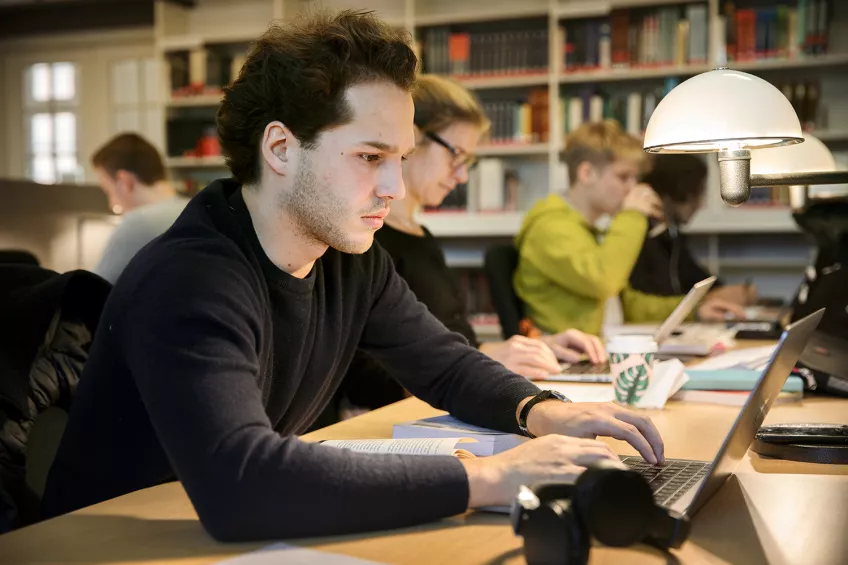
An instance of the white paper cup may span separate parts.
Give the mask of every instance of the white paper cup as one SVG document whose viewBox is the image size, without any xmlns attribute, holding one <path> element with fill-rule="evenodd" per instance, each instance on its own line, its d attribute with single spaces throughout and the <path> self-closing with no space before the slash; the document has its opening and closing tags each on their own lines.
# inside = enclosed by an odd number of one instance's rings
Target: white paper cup
<svg viewBox="0 0 848 565">
<path fill-rule="evenodd" d="M 652 336 L 642 335 L 619 335 L 611 338 L 607 343 L 607 349 L 615 394 L 616 403 L 627 405 L 632 405 L 637 403 L 645 393 L 653 376 L 654 365 L 658 346 Z"/>
</svg>

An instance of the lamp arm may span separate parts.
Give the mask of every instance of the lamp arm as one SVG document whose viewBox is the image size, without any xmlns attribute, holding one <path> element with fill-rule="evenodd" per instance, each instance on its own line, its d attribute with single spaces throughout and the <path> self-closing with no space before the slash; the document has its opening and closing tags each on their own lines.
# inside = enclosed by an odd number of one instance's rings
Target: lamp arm
<svg viewBox="0 0 848 565">
<path fill-rule="evenodd" d="M 796 173 L 792 172 L 784 173 L 762 174 L 750 174 L 750 187 L 809 185 L 823 185 L 848 183 L 848 170 L 841 171 L 804 172 Z"/>
</svg>

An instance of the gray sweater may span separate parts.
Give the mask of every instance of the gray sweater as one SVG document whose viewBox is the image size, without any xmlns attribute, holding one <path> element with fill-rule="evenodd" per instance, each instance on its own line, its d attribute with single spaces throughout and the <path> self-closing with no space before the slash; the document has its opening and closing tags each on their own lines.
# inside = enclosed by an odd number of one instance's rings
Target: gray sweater
<svg viewBox="0 0 848 565">
<path fill-rule="evenodd" d="M 149 242 L 163 233 L 171 226 L 186 206 L 188 199 L 180 196 L 176 196 L 159 202 L 134 209 L 126 213 L 120 223 L 111 236 L 100 260 L 93 271 L 114 285 L 120 275 L 133 257 Z"/>
</svg>

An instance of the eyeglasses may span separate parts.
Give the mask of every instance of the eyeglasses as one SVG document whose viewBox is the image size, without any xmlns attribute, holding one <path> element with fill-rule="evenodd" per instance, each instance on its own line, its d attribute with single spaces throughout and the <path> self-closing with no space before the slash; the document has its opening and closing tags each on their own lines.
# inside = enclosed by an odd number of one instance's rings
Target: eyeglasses
<svg viewBox="0 0 848 565">
<path fill-rule="evenodd" d="M 476 155 L 467 153 L 462 150 L 458 149 L 436 134 L 428 131 L 429 132 L 424 132 L 425 136 L 447 149 L 453 157 L 452 167 L 455 169 L 464 166 L 471 170 L 476 166 L 478 159 Z"/>
</svg>

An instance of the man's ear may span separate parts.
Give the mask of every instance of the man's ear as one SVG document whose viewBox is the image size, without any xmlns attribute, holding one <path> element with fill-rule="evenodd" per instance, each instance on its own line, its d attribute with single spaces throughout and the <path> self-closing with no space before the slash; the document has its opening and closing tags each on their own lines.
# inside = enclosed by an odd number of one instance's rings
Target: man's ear
<svg viewBox="0 0 848 565">
<path fill-rule="evenodd" d="M 576 174 L 575 176 L 576 180 L 582 184 L 590 184 L 595 181 L 598 171 L 592 163 L 588 161 L 584 161 L 578 164 Z"/>
<path fill-rule="evenodd" d="M 297 143 L 290 131 L 280 121 L 274 121 L 269 123 L 265 128 L 261 142 L 261 153 L 264 160 L 275 173 L 281 176 L 287 175 L 289 170 L 289 162 L 292 156 L 291 154 Z"/>
<path fill-rule="evenodd" d="M 126 170 L 119 169 L 114 176 L 115 186 L 119 196 L 127 198 L 132 196 L 134 194 L 138 180 L 134 174 Z"/>
</svg>

